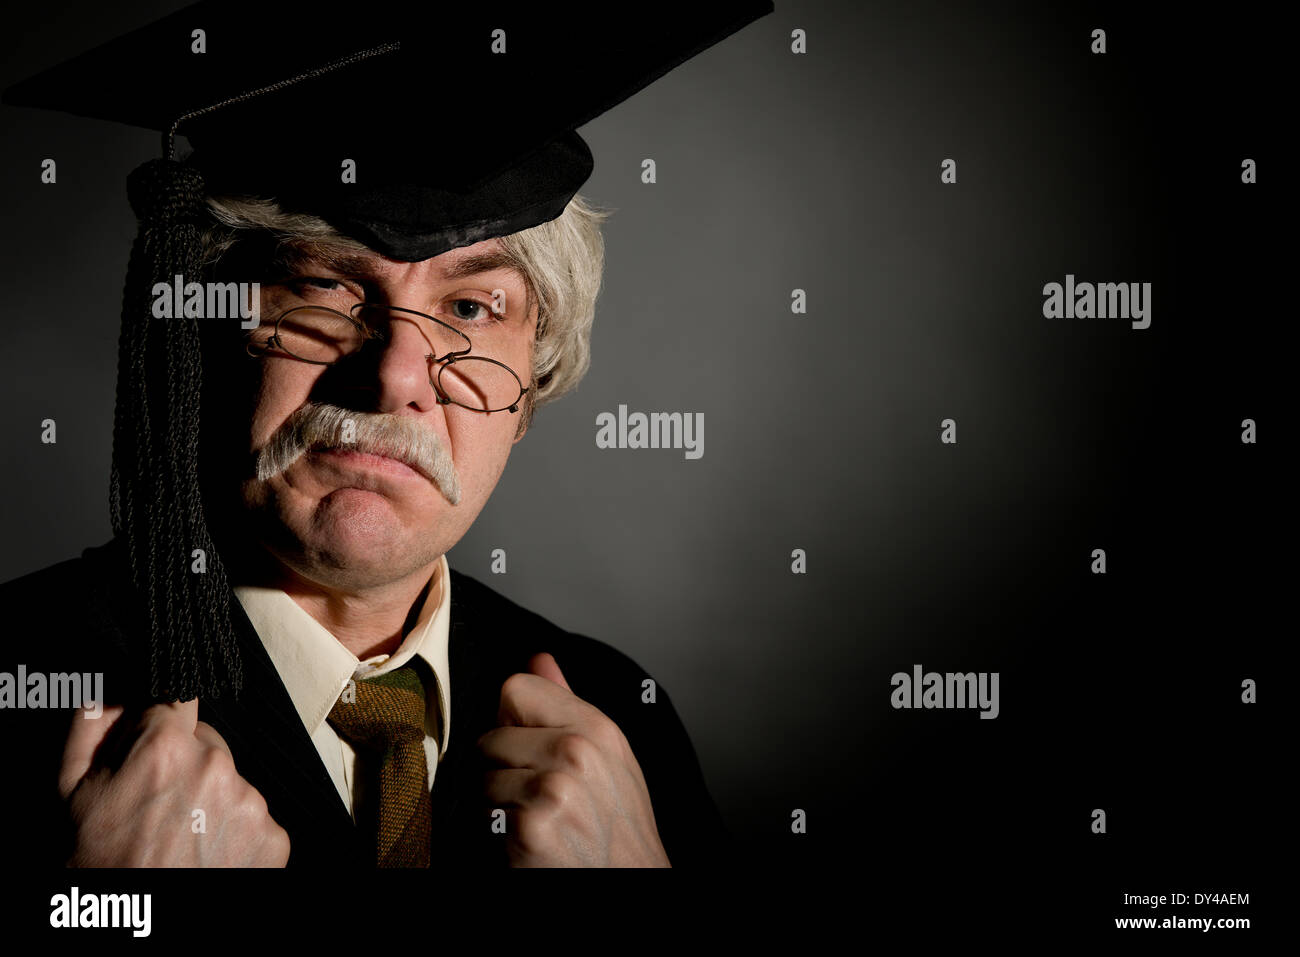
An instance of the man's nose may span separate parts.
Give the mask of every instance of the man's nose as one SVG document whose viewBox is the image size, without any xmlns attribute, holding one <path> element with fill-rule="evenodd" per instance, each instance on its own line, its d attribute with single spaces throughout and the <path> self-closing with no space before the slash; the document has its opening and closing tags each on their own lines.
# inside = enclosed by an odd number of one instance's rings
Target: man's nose
<svg viewBox="0 0 1300 957">
<path fill-rule="evenodd" d="M 430 355 L 436 351 L 424 330 L 416 323 L 398 319 L 391 322 L 384 331 L 384 340 L 370 344 L 377 352 L 373 369 L 376 411 L 391 412 L 413 405 L 423 412 L 432 410 L 437 404 L 437 393 L 430 380 Z"/>
</svg>

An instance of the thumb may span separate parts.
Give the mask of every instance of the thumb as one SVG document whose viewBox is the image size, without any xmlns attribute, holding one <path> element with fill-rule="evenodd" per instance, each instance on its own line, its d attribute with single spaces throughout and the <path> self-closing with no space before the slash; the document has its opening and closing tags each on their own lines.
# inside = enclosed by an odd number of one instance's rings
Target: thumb
<svg viewBox="0 0 1300 957">
<path fill-rule="evenodd" d="M 58 781 L 60 794 L 64 800 L 68 799 L 92 765 L 96 752 L 125 710 L 122 706 L 102 706 L 95 703 L 86 703 L 74 713 L 61 764 Z"/>
<path fill-rule="evenodd" d="M 538 653 L 531 657 L 528 664 L 529 673 L 545 678 L 572 693 L 572 690 L 568 684 L 553 656 L 548 653 Z"/>
</svg>

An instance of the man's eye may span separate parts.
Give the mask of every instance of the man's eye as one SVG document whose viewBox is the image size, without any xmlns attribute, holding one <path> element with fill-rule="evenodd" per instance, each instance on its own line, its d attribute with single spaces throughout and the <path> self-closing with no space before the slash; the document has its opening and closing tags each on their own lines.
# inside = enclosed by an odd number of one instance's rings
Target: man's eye
<svg viewBox="0 0 1300 957">
<path fill-rule="evenodd" d="M 357 298 L 358 293 L 343 281 L 329 277 L 313 276 L 295 276 L 285 280 L 283 285 L 300 298 L 319 301 L 326 300 L 336 300 L 344 297 Z"/>
<path fill-rule="evenodd" d="M 339 280 L 323 277 L 300 277 L 292 281 L 297 285 L 301 287 L 324 290 L 325 291 L 344 291 L 345 288 Z"/>
<path fill-rule="evenodd" d="M 495 318 L 499 318 L 493 311 L 490 305 L 471 299 L 457 299 L 452 301 L 445 307 L 452 318 L 466 322 L 482 322 Z"/>
</svg>

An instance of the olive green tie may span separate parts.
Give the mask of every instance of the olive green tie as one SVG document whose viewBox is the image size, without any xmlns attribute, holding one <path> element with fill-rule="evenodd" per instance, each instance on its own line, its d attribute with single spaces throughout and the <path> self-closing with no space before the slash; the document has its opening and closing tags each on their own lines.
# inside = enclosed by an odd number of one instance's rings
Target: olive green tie
<svg viewBox="0 0 1300 957">
<path fill-rule="evenodd" d="M 423 684 L 415 669 L 409 666 L 355 682 L 355 695 L 346 690 L 327 718 L 336 731 L 355 747 L 372 772 L 377 768 L 378 805 L 366 824 L 374 829 L 377 867 L 429 867 L 432 813 L 426 754 L 424 749 L 426 704 Z"/>
</svg>

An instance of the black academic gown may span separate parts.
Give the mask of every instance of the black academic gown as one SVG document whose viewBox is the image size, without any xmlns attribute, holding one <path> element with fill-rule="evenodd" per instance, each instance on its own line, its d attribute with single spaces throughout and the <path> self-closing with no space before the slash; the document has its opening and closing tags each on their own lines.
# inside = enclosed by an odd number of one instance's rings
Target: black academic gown
<svg viewBox="0 0 1300 957">
<path fill-rule="evenodd" d="M 492 833 L 490 808 L 482 794 L 484 766 L 474 743 L 496 725 L 501 685 L 509 675 L 524 670 L 532 653 L 553 653 L 574 693 L 607 714 L 625 734 L 645 776 L 661 838 L 674 866 L 727 863 L 733 847 L 708 792 L 688 735 L 661 687 L 653 704 L 642 702 L 642 682 L 649 676 L 629 657 L 598 641 L 563 630 L 462 573 L 452 570 L 449 645 L 451 716 L 450 739 L 433 786 L 433 860 L 437 868 L 505 866 L 503 836 Z M 371 867 L 371 852 L 340 798 L 271 661 L 238 601 L 231 599 L 231 617 L 243 652 L 244 690 L 238 700 L 200 700 L 199 718 L 213 726 L 230 746 L 238 772 L 265 797 L 272 817 L 288 832 L 292 846 L 289 867 Z M 20 663 L 31 673 L 102 672 L 108 703 L 147 702 L 147 668 L 138 651 L 146 645 L 123 603 L 125 556 L 115 541 L 75 558 L 0 586 L 0 609 L 7 624 L 0 645 L 0 670 L 15 674 Z M 1 709 L 0 720 L 1 811 L 19 826 L 9 848 L 27 862 L 61 865 L 72 852 L 71 833 L 56 782 L 70 711 Z"/>
</svg>

